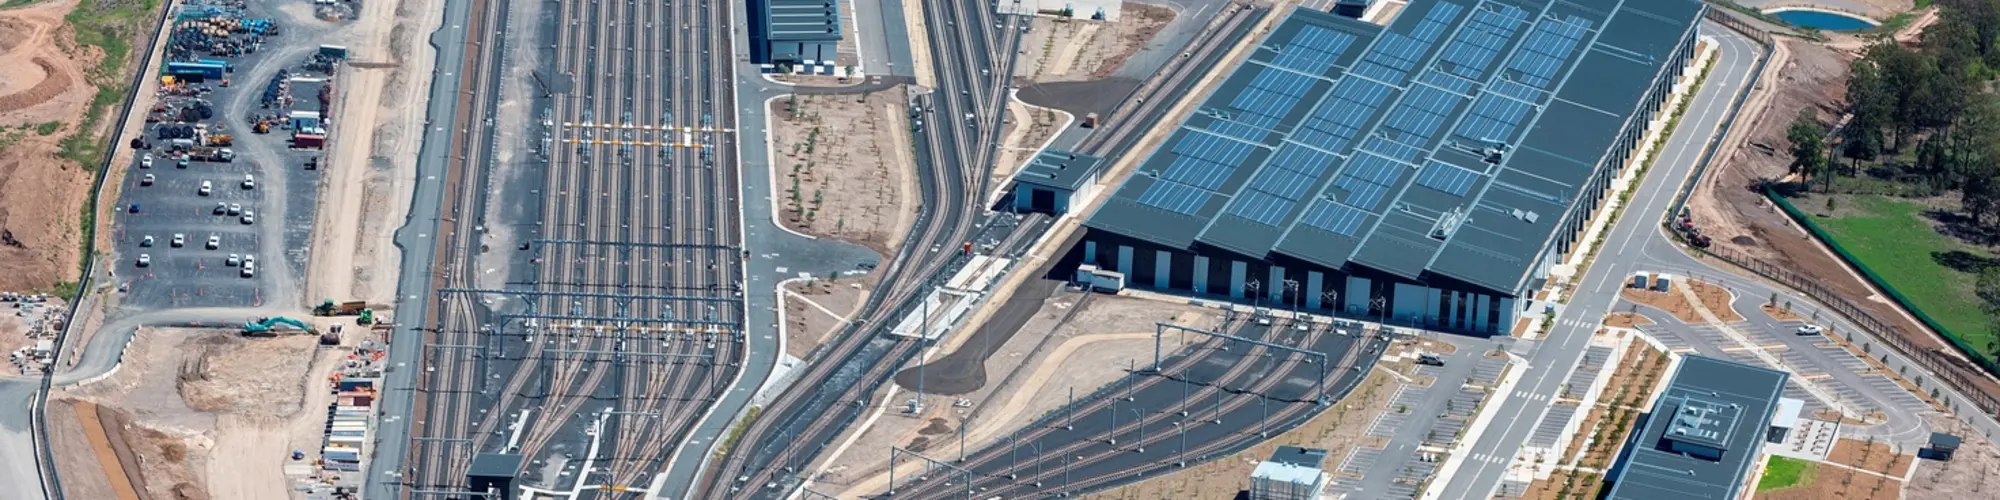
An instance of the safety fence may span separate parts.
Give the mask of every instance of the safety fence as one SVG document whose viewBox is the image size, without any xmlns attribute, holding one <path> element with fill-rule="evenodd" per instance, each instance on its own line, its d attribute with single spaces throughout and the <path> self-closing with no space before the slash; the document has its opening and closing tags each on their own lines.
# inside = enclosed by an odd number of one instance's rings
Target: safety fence
<svg viewBox="0 0 2000 500">
<path fill-rule="evenodd" d="M 1925 334 L 1922 332 L 1904 332 L 1910 335 L 1895 334 L 1890 332 L 1903 331 L 1864 312 L 1844 299 L 1839 299 L 1838 307 L 1856 312 L 1847 315 L 1861 323 L 1874 323 L 1859 325 L 1873 331 L 1881 332 L 1907 354 L 1923 353 L 1942 357 L 1939 362 L 1925 364 L 1944 376 L 1952 370 L 1971 371 L 1975 368 L 2000 375 L 2000 365 L 1933 318 L 1918 305 L 1845 248 L 1821 226 L 1770 187 L 1766 186 L 1763 190 L 1765 195 L 1783 210 L 1785 214 L 1805 228 L 1815 237 L 1832 249 L 1838 257 L 1858 271 L 1927 327 L 1937 332 L 1970 361 L 1912 344 L 1906 337 Z M 1819 297 L 1823 295 L 1836 298 L 1823 283 L 1807 278 L 1784 282 L 1830 305 L 1837 303 Z M 1981 405 L 1989 413 L 2000 413 L 2000 401 L 1990 401 L 1990 405 Z M 1964 392 L 1985 394 L 1975 385 L 1955 385 Z M 1984 376 L 1975 372 L 1962 374 L 1960 378 L 1975 380 Z M 1802 280 L 1805 284 L 1791 284 Z"/>
</svg>

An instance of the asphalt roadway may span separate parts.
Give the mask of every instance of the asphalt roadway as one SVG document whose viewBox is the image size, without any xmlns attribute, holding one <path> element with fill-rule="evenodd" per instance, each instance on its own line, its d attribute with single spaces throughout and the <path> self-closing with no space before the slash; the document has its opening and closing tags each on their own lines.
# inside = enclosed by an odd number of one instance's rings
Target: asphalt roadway
<svg viewBox="0 0 2000 500">
<path fill-rule="evenodd" d="M 1744 90 L 1763 48 L 1740 34 L 1712 23 L 1703 23 L 1700 32 L 1721 42 L 1714 67 L 1651 169 L 1636 187 L 1627 211 L 1632 216 L 1619 218 L 1580 284 L 1577 297 L 1557 313 L 1557 325 L 1530 357 L 1516 390 L 1492 402 L 1493 422 L 1507 422 L 1488 429 L 1465 452 L 1453 456 L 1444 469 L 1457 470 L 1444 482 L 1427 491 L 1424 498 L 1468 499 L 1489 497 L 1497 489 L 1517 450 L 1521 449 L 1547 411 L 1562 384 L 1580 360 L 1599 318 L 1608 313 L 1625 278 L 1638 270 L 1689 269 L 1707 276 L 1730 276 L 1731 271 L 1716 268 L 1683 252 L 1660 227 L 1674 198 L 1727 116 L 1732 100 Z M 1724 281 L 1738 296 L 1764 297 L 1771 293 L 1792 295 L 1756 281 L 1731 277 Z M 1971 410 L 1958 415 L 1989 436 L 2000 430 L 1991 417 Z M 1915 373 L 1923 371 L 1885 349 L 1875 351 L 1889 356 L 1891 369 L 1907 366 Z M 1829 314 L 1820 315 L 1841 331 L 1861 331 Z M 1795 303 L 1808 303 L 1805 298 L 1793 298 Z"/>
<path fill-rule="evenodd" d="M 433 236 L 441 226 L 440 214 L 444 198 L 443 181 L 453 148 L 451 139 L 462 78 L 455 70 L 462 67 L 471 0 L 444 0 L 443 21 L 428 42 L 436 52 L 436 65 L 426 106 L 426 127 L 416 166 L 413 200 L 405 224 L 394 233 L 394 241 L 401 254 L 396 303 L 397 321 L 387 358 L 388 367 L 379 407 L 381 418 L 377 423 L 373 457 L 369 463 L 362 496 L 369 498 L 398 498 L 410 432 L 408 417 L 413 413 L 417 357 L 424 343 L 423 327 L 429 324 L 428 307 L 433 293 L 431 282 L 435 259 Z"/>
</svg>

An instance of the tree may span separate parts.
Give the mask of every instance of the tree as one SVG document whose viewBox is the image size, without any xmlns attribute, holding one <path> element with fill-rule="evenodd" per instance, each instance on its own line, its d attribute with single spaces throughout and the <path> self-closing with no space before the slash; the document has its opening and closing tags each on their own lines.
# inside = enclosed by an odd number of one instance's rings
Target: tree
<svg viewBox="0 0 2000 500">
<path fill-rule="evenodd" d="M 1788 167 L 1790 173 L 1802 176 L 1815 176 L 1821 174 L 1825 168 L 1825 159 L 1822 154 L 1824 147 L 1824 131 L 1810 110 L 1802 110 L 1788 130 L 1787 138 L 1791 146 L 1790 149 L 1793 159 Z"/>
<path fill-rule="evenodd" d="M 1851 117 L 1841 132 L 1841 155 L 1851 160 L 1850 170 L 1858 168 L 1860 161 L 1874 160 L 1881 152 L 1884 145 L 1882 129 L 1890 121 L 1892 109 L 1889 92 L 1883 88 L 1883 82 L 1874 64 L 1862 59 L 1852 64 L 1846 95 L 1847 111 Z"/>
<path fill-rule="evenodd" d="M 2000 307 L 2000 266 L 1990 266 L 1981 270 L 1976 279 L 1975 290 L 1976 295 L 1986 303 L 1988 308 Z"/>
</svg>

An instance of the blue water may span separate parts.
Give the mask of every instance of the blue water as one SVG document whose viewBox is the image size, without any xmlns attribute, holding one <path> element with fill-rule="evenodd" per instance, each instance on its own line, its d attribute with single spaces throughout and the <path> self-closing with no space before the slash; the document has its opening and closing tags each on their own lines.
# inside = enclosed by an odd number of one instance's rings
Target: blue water
<svg viewBox="0 0 2000 500">
<path fill-rule="evenodd" d="M 1840 32 L 1868 30 L 1876 26 L 1867 21 L 1852 15 L 1808 10 L 1785 10 L 1770 13 L 1775 17 L 1785 22 L 1799 27 Z"/>
</svg>

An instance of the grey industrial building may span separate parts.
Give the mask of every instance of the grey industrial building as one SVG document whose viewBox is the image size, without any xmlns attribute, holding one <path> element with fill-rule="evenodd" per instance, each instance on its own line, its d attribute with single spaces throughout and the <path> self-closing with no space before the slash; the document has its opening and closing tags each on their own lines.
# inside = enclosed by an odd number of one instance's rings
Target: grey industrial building
<svg viewBox="0 0 2000 500">
<path fill-rule="evenodd" d="M 1019 212 L 1040 212 L 1061 215 L 1083 205 L 1094 193 L 1103 159 L 1098 157 L 1067 151 L 1050 149 L 1038 154 L 1027 162 L 1015 176 L 1013 206 Z"/>
<path fill-rule="evenodd" d="M 1608 477 L 1611 485 L 1607 500 L 1732 499 L 1747 481 L 1747 473 L 1758 457 L 1780 405 L 1781 395 L 1789 375 L 1784 372 L 1696 355 L 1684 357 L 1665 390 L 1642 420 L 1637 431 Z"/>
<path fill-rule="evenodd" d="M 812 74 L 832 74 L 836 71 L 837 47 L 842 37 L 841 0 L 748 0 L 748 10 L 751 14 L 750 53 L 751 59 L 768 73 L 788 69 L 796 72 Z"/>
<path fill-rule="evenodd" d="M 1127 275 L 1128 285 L 1368 317 L 1444 330 L 1481 334 L 1505 333 L 1574 242 L 1691 59 L 1705 6 L 1697 0 L 1414 0 L 1386 27 L 1309 9 L 1295 9 L 1086 220 L 1086 234 L 1070 259 Z"/>
</svg>

